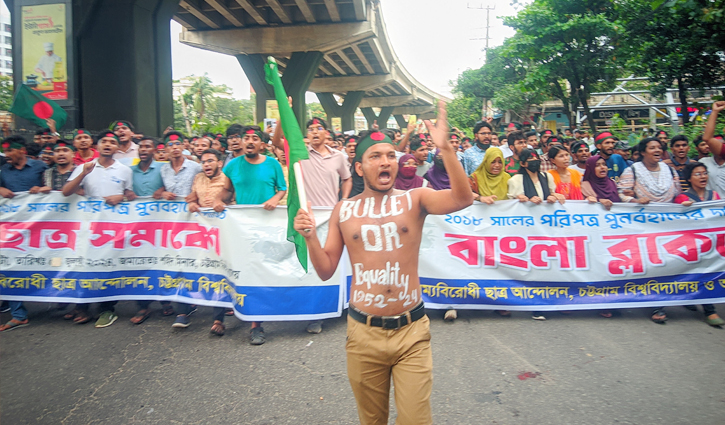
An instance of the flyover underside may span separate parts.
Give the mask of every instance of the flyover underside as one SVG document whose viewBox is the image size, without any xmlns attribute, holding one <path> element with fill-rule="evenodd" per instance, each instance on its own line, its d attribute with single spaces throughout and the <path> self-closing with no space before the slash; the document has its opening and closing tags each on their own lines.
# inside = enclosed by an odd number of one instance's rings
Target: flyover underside
<svg viewBox="0 0 725 425">
<path fill-rule="evenodd" d="M 414 114 L 424 117 L 432 116 L 436 99 L 445 99 L 421 85 L 402 68 L 390 45 L 378 5 L 364 0 L 325 0 L 324 4 L 309 0 L 298 0 L 281 2 L 263 1 L 230 1 L 228 10 L 221 8 L 218 1 L 197 2 L 183 1 L 174 19 L 184 26 L 180 41 L 188 45 L 237 57 L 257 94 L 256 122 L 262 121 L 266 100 L 272 98 L 263 77 L 262 64 L 268 55 L 276 59 L 288 91 L 294 87 L 293 104 L 299 119 L 305 91 L 315 92 L 328 117 L 341 117 L 343 130 L 354 130 L 354 112 L 359 107 L 370 122 L 377 119 L 380 124 L 391 116 L 395 116 L 398 123 L 405 122 L 404 115 Z M 309 68 L 315 61 L 309 61 L 300 67 L 299 57 L 320 57 L 315 69 Z M 299 85 L 309 80 L 307 86 Z"/>
</svg>

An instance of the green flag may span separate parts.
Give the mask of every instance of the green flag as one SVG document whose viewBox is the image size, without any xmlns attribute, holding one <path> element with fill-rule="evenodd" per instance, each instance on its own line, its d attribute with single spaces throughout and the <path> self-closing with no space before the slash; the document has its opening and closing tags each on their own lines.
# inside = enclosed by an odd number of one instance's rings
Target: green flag
<svg viewBox="0 0 725 425">
<path fill-rule="evenodd" d="M 287 205 L 288 211 L 287 239 L 295 244 L 297 257 L 302 267 L 307 272 L 308 268 L 306 240 L 293 228 L 294 219 L 300 207 L 299 196 L 294 171 L 294 164 L 300 160 L 308 159 L 308 151 L 304 143 L 303 136 L 293 111 L 288 102 L 286 93 L 281 80 L 275 58 L 269 57 L 265 69 L 266 81 L 273 86 L 275 95 L 279 110 L 281 125 L 289 147 L 289 153 L 287 158 L 289 181 Z"/>
<path fill-rule="evenodd" d="M 56 128 L 59 129 L 63 127 L 67 119 L 67 113 L 55 102 L 45 97 L 39 93 L 31 89 L 27 85 L 23 84 L 19 86 L 9 112 L 33 122 L 41 127 L 47 127 L 46 119 L 51 118 L 56 122 Z"/>
</svg>

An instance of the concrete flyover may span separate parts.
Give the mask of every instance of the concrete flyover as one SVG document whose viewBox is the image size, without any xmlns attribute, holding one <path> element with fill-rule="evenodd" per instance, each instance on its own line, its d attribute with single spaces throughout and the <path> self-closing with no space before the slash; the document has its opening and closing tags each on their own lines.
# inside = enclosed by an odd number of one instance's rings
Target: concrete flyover
<svg viewBox="0 0 725 425">
<path fill-rule="evenodd" d="M 343 130 L 354 130 L 354 113 L 359 106 L 369 123 L 375 120 L 382 124 L 393 114 L 401 128 L 406 126 L 404 115 L 413 114 L 424 117 L 431 117 L 437 99 L 450 100 L 421 85 L 405 69 L 392 49 L 378 0 L 181 0 L 173 19 L 184 27 L 179 41 L 190 46 L 235 56 L 244 70 L 257 96 L 257 122 L 262 120 L 267 100 L 274 98 L 270 86 L 264 81 L 263 64 L 267 56 L 275 57 L 283 74 L 283 81 L 288 94 L 293 97 L 293 107 L 301 125 L 306 121 L 304 96 L 307 90 L 316 93 L 328 117 L 341 117 Z M 379 108 L 379 113 L 375 113 L 373 108 Z"/>
</svg>

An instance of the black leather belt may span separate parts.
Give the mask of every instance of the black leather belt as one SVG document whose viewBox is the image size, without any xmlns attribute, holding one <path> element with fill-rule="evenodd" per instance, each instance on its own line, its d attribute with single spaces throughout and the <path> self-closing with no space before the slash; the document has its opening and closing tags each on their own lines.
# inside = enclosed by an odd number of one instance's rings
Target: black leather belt
<svg viewBox="0 0 725 425">
<path fill-rule="evenodd" d="M 420 319 L 425 316 L 425 311 L 424 304 L 422 301 L 419 305 L 408 311 L 400 315 L 394 316 L 376 316 L 367 314 L 358 310 L 352 306 L 350 306 L 348 314 L 350 317 L 359 322 L 370 326 L 379 327 L 386 329 L 398 329 Z"/>
</svg>

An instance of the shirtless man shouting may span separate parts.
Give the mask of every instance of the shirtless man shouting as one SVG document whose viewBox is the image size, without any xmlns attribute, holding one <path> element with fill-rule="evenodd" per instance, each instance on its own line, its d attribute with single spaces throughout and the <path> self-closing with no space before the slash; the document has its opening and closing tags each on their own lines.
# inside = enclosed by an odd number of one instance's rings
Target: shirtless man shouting
<svg viewBox="0 0 725 425">
<path fill-rule="evenodd" d="M 429 188 L 417 188 L 405 192 L 393 188 L 398 169 L 394 143 L 383 132 L 375 131 L 360 136 L 356 150 L 355 171 L 364 178 L 365 188 L 361 194 L 337 204 L 332 212 L 327 240 L 323 249 L 316 234 L 314 215 L 300 209 L 295 219 L 294 228 L 307 239 L 310 258 L 320 278 L 327 281 L 335 272 L 343 250 L 343 245 L 347 245 L 353 270 L 346 346 L 348 375 L 357 404 L 361 424 L 388 424 L 390 377 L 395 384 L 395 396 L 398 415 L 396 424 L 432 424 L 430 401 L 432 386 L 432 361 L 429 324 L 422 301 L 418 272 L 418 258 L 424 219 L 429 214 L 449 214 L 471 205 L 470 187 L 466 175 L 448 138 L 448 127 L 444 105 L 440 102 L 437 125 L 427 124 L 435 144 L 440 150 L 451 184 L 451 190 L 435 191 Z"/>
</svg>

